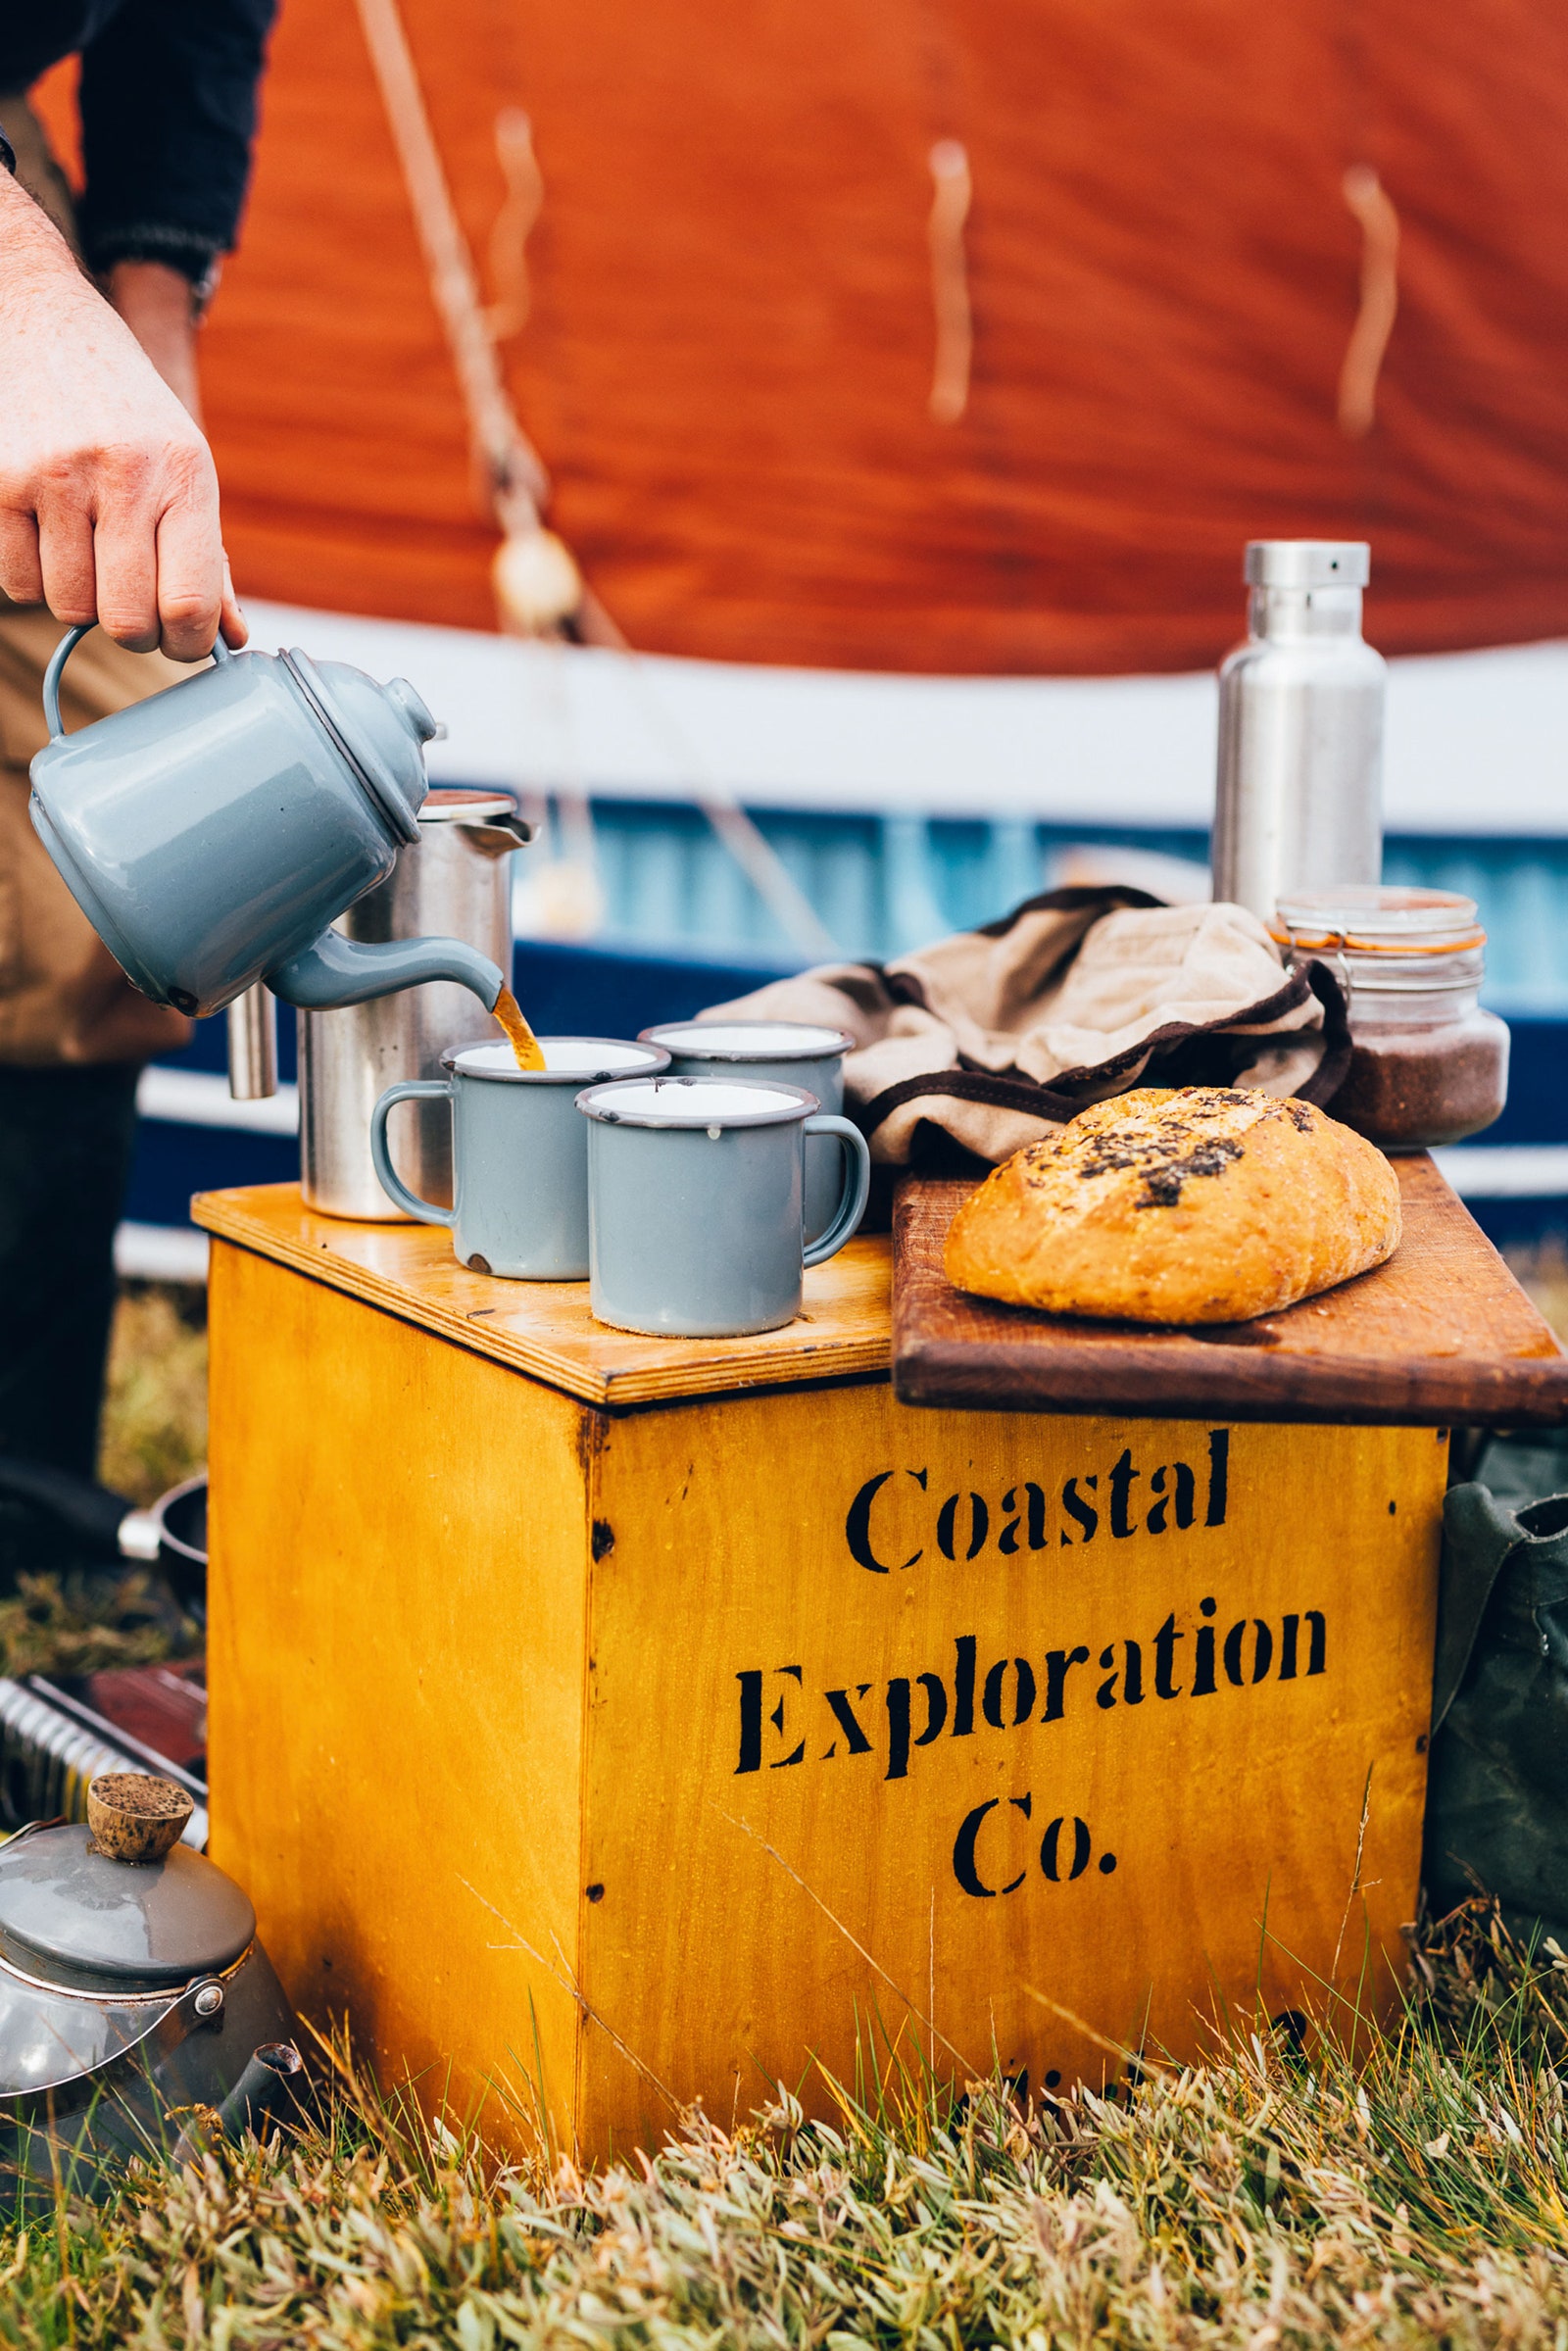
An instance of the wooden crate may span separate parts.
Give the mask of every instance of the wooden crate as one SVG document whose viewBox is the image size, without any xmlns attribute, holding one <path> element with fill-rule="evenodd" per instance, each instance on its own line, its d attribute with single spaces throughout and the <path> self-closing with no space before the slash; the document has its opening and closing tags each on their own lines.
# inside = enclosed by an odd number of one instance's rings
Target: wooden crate
<svg viewBox="0 0 1568 2351">
<path fill-rule="evenodd" d="M 684 2100 L 744 2115 L 780 2080 L 823 2103 L 812 2061 L 852 2077 L 858 2033 L 902 2036 L 959 2077 L 1002 2063 L 1037 2087 L 1116 2077 L 1140 2040 L 1192 2055 L 1218 1997 L 1250 2014 L 1316 2006 L 1326 1981 L 1376 2008 L 1390 2000 L 1418 1875 L 1445 1440 L 1431 1428 L 1284 1426 L 906 1407 L 888 1386 L 888 1246 L 863 1240 L 809 1280 L 807 1320 L 762 1342 L 654 1342 L 597 1330 L 582 1290 L 495 1283 L 455 1265 L 444 1233 L 337 1224 L 272 1188 L 198 1203 L 213 1233 L 211 1726 L 215 1857 L 254 1894 L 264 1936 L 292 1993 L 315 2016 L 345 2010 L 379 2068 L 467 2104 L 493 2089 L 492 2127 L 541 2084 L 560 2139 L 588 2155 L 657 2135 Z"/>
</svg>

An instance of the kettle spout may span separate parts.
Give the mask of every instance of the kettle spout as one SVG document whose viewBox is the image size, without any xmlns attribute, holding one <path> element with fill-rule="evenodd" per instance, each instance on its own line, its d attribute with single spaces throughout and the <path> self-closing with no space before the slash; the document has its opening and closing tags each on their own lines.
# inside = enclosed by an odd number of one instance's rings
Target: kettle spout
<svg viewBox="0 0 1568 2351">
<path fill-rule="evenodd" d="M 329 929 L 317 942 L 265 975 L 273 994 L 299 1008 L 315 1010 L 343 1007 L 368 1002 L 408 987 L 435 981 L 454 982 L 470 990 L 491 1011 L 506 982 L 496 963 L 457 939 L 433 937 L 375 944 L 353 942 Z"/>
</svg>

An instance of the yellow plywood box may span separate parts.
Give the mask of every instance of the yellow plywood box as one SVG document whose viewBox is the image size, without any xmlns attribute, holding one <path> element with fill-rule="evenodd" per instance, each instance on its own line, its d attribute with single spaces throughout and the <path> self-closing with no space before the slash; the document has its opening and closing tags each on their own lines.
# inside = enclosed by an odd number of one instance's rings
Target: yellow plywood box
<svg viewBox="0 0 1568 2351">
<path fill-rule="evenodd" d="M 1139 2040 L 1191 2055 L 1218 1999 L 1270 2013 L 1320 2005 L 1325 1980 L 1374 2007 L 1390 2000 L 1418 1878 L 1445 1443 L 1433 1430 L 1298 1428 L 906 1409 L 862 1363 L 868 1330 L 886 1331 L 885 1253 L 869 1241 L 812 1280 L 806 1323 L 698 1387 L 700 1347 L 598 1334 L 578 1294 L 493 1283 L 454 1267 L 444 1236 L 315 1219 L 284 1190 L 209 1201 L 213 1263 L 211 1721 L 215 1857 L 248 1886 L 284 1982 L 310 2012 L 346 2011 L 380 2068 L 470 2104 L 490 2082 L 525 2105 L 540 2082 L 562 2140 L 589 2155 L 656 2134 L 693 2097 L 726 2119 L 824 2066 L 852 2074 L 858 2029 L 904 2033 L 958 2076 L 1002 2063 L 1036 2086 L 1116 2075 Z"/>
</svg>

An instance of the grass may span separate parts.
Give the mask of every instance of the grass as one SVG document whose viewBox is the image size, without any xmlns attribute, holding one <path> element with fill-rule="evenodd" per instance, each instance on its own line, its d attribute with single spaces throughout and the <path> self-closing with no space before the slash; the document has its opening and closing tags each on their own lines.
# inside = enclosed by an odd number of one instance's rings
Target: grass
<svg viewBox="0 0 1568 2351">
<path fill-rule="evenodd" d="M 1553 1234 L 1533 1247 L 1508 1249 L 1503 1252 L 1516 1278 L 1521 1282 L 1560 1340 L 1568 1345 L 1568 1245 L 1561 1236 Z"/>
<path fill-rule="evenodd" d="M 152 1663 L 190 1649 L 196 1637 L 194 1627 L 180 1618 L 168 1593 L 142 1570 L 120 1575 L 21 1573 L 15 1591 L 0 1595 L 0 1673 L 11 1678 L 37 1671 L 75 1676 L 108 1667 Z"/>
<path fill-rule="evenodd" d="M 1242 2351 L 1330 2344 L 1558 2347 L 1568 2341 L 1568 2145 L 1561 2066 L 1568 2047 L 1568 1974 L 1549 1952 L 1532 1964 L 1479 1903 L 1424 1941 L 1404 2021 L 1352 2063 L 1342 2048 L 1240 2032 L 1203 2068 L 1149 2071 L 1124 2099 L 1078 2096 L 1022 2109 L 999 2082 L 948 2093 L 900 2053 L 883 2050 L 857 2089 L 831 2085 L 834 2121 L 808 2123 L 789 2096 L 733 2134 L 694 2113 L 656 2155 L 586 2176 L 564 2160 L 492 2161 L 474 2139 L 380 2095 L 337 2050 L 324 2119 L 308 2131 L 212 2154 L 179 2172 L 140 2169 L 110 2209 L 61 2209 L 24 2234 L 0 2235 L 0 2342 L 19 2345 L 270 2346 L 637 2347 L 889 2345 L 943 2351 L 958 2346 L 1235 2346 Z"/>
<path fill-rule="evenodd" d="M 98 1473 L 103 1483 L 144 1506 L 205 1464 L 207 1438 L 207 1372 L 206 1293 L 197 1285 L 122 1283 L 113 1325 Z"/>
</svg>

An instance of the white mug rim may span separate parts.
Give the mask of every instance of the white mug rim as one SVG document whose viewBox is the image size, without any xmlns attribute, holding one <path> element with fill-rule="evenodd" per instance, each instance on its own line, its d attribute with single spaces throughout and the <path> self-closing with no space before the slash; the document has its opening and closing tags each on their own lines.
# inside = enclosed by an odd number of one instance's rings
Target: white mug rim
<svg viewBox="0 0 1568 2351">
<path fill-rule="evenodd" d="M 658 1023 L 638 1033 L 638 1042 L 659 1045 L 673 1055 L 702 1058 L 712 1062 L 811 1061 L 838 1057 L 857 1049 L 857 1040 L 849 1033 L 831 1028 L 828 1023 L 728 1019 L 710 1023 L 700 1020 Z M 758 1042 L 747 1046 L 709 1046 L 700 1041 L 700 1031 L 708 1025 L 718 1031 L 775 1032 L 776 1043 Z M 827 1043 L 802 1043 L 802 1038 L 826 1039 Z M 785 1031 L 793 1032 L 796 1042 L 785 1042 Z"/>
<path fill-rule="evenodd" d="M 548 1035 L 535 1038 L 542 1049 L 554 1045 L 614 1048 L 618 1052 L 636 1052 L 650 1058 L 634 1067 L 578 1068 L 570 1070 L 525 1070 L 513 1066 L 464 1067 L 462 1057 L 482 1048 L 510 1051 L 504 1039 L 480 1038 L 445 1050 L 441 1056 L 442 1067 L 452 1077 L 478 1083 L 582 1087 L 607 1082 L 636 1082 L 661 1075 L 669 1064 L 669 1053 L 641 1040 L 615 1039 L 594 1036 Z"/>
<path fill-rule="evenodd" d="M 750 1089 L 740 1080 L 720 1081 L 711 1077 L 658 1073 L 595 1084 L 577 1095 L 575 1106 L 589 1118 L 606 1124 L 634 1126 L 651 1130 L 741 1129 L 790 1123 L 807 1118 L 820 1110 L 819 1099 L 807 1089 L 772 1081 Z M 725 1093 L 753 1092 L 790 1098 L 787 1102 L 761 1103 L 756 1110 L 703 1108 L 688 1101 L 692 1090 L 718 1088 L 722 1082 Z M 629 1089 L 650 1087 L 658 1094 L 668 1093 L 675 1097 L 666 1107 L 632 1105 L 623 1099 Z M 682 1091 L 689 1097 L 685 1105 L 679 1098 Z"/>
</svg>

